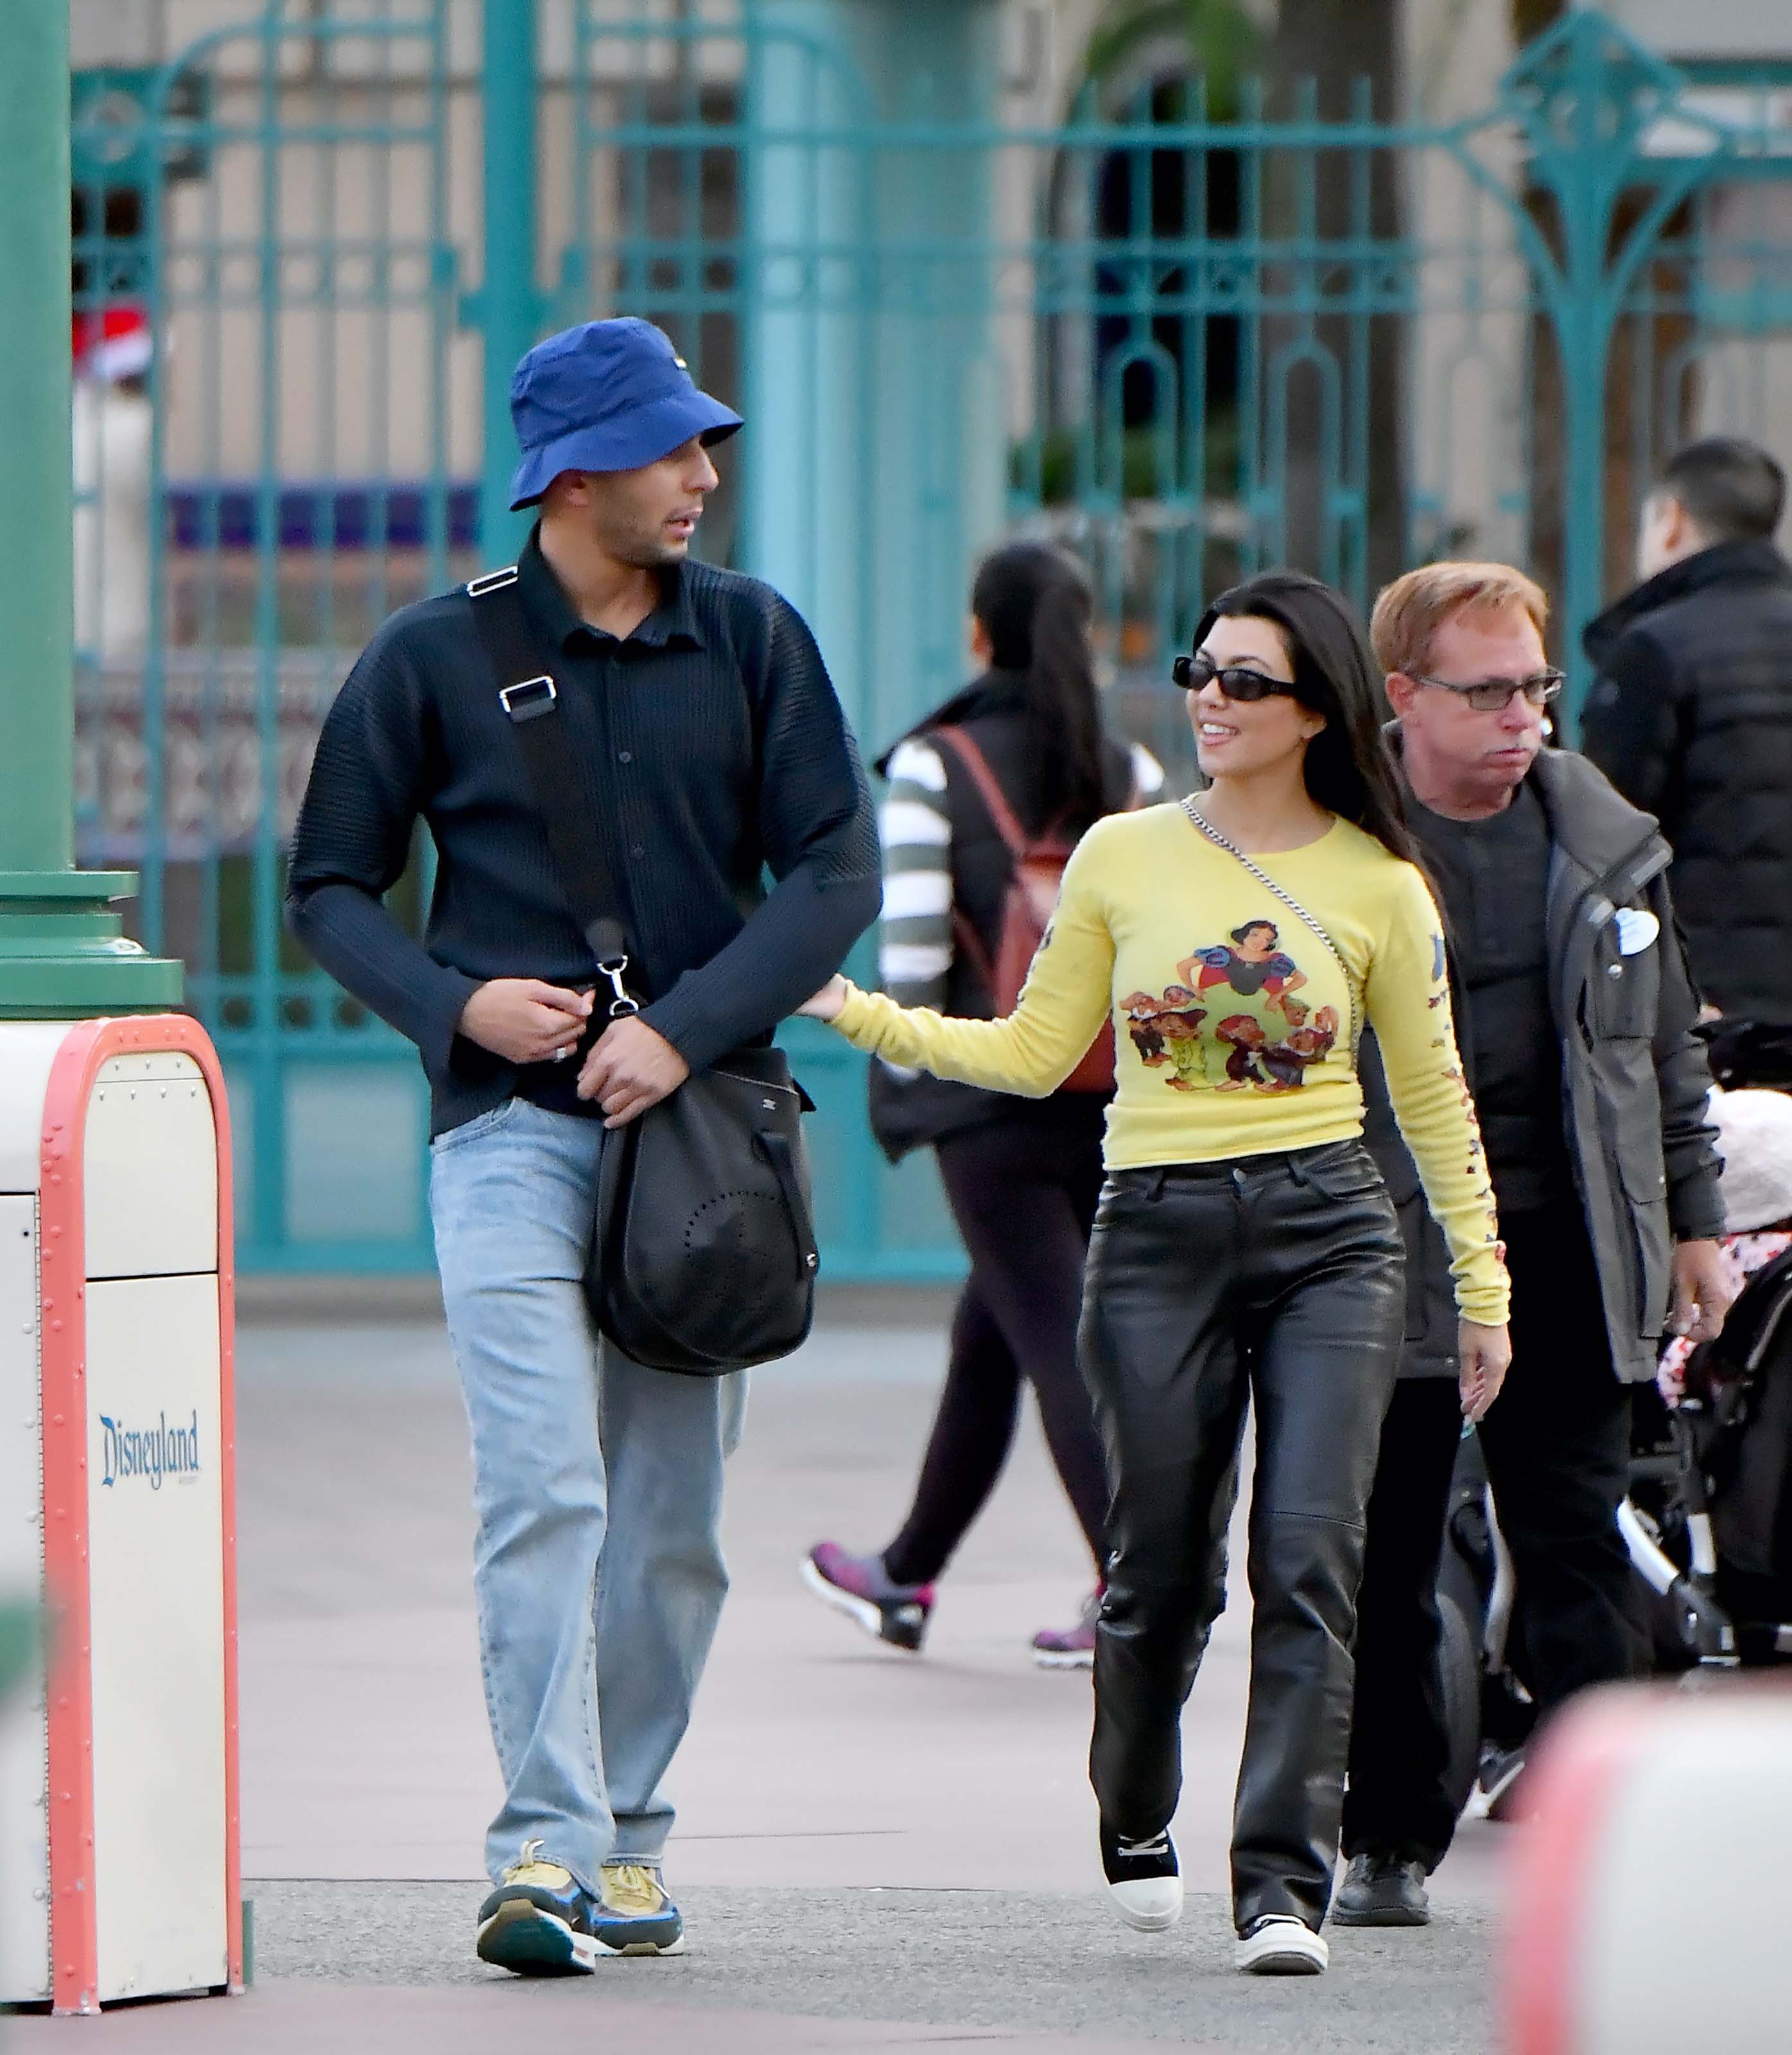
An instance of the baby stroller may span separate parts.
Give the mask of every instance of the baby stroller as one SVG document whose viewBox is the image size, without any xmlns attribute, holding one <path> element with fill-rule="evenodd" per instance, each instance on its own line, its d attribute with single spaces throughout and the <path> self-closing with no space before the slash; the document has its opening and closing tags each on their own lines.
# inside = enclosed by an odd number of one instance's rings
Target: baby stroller
<svg viewBox="0 0 1792 2055">
<path fill-rule="evenodd" d="M 1756 1665 L 1792 1657 L 1792 1248 L 1767 1262 L 1750 1278 L 1717 1339 L 1692 1352 L 1678 1403 L 1670 1409 L 1652 1386 L 1640 1392 L 1633 1438 L 1632 1486 L 1618 1517 L 1632 1564 L 1654 1601 L 1643 1608 L 1656 1670 L 1664 1672 L 1703 1663 Z"/>
<path fill-rule="evenodd" d="M 1632 1614 L 1644 1673 L 1681 1675 L 1792 1661 L 1792 1246 L 1786 1233 L 1761 1233 L 1792 1215 L 1792 1101 L 1775 1092 L 1746 1089 L 1713 1097 L 1726 1163 L 1727 1249 L 1752 1268 L 1718 1339 L 1693 1349 L 1677 1372 L 1680 1386 L 1672 1405 L 1654 1386 L 1637 1386 L 1634 1397 L 1631 1483 L 1617 1519 L 1634 1572 Z M 1522 1764 L 1535 1711 L 1523 1677 L 1522 1606 L 1475 1441 L 1466 1433 L 1457 1466 L 1439 1588 L 1444 1695 L 1451 1737 L 1451 1794 L 1468 1816 L 1496 1816 Z"/>
</svg>

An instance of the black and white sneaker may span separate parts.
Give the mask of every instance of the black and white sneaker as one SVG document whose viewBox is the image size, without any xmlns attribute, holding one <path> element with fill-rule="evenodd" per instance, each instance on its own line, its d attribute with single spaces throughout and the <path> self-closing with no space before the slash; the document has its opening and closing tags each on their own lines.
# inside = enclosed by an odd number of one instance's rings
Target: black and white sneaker
<svg viewBox="0 0 1792 2055">
<path fill-rule="evenodd" d="M 1182 1914 L 1184 1894 L 1176 1848 L 1168 1830 L 1140 1841 L 1126 1842 L 1103 1826 L 1100 1836 L 1102 1864 L 1110 1896 L 1126 1923 L 1141 1931 L 1161 1931 L 1176 1923 Z"/>
<path fill-rule="evenodd" d="M 1463 1817 L 1470 1820 L 1510 1821 L 1522 1816 L 1523 1800 L 1521 1782 L 1526 1765 L 1527 1751 L 1524 1743 L 1509 1749 L 1490 1741 L 1483 1745 L 1476 1782 L 1464 1809 Z"/>
<path fill-rule="evenodd" d="M 1312 1975 L 1323 1973 L 1329 1966 L 1329 1947 L 1324 1938 L 1292 1915 L 1266 1915 L 1254 1920 L 1235 1943 L 1235 1964 L 1240 1971 L 1260 1975 Z"/>
</svg>

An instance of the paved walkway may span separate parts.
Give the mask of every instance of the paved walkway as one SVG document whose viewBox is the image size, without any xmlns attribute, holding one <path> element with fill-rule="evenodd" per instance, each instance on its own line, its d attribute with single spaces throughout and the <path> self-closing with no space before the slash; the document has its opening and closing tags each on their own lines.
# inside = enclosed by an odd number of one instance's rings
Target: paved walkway
<svg viewBox="0 0 1792 2055">
<path fill-rule="evenodd" d="M 1255 1982 L 1233 1973 L 1224 1899 L 1197 1897 L 1182 1927 L 1166 1938 L 1129 1934 L 1091 1894 L 697 1887 L 682 1892 L 695 1938 L 690 1954 L 669 1962 L 608 1962 L 599 1977 L 572 1984 L 520 1986 L 477 1963 L 467 1947 L 469 1894 L 459 1885 L 263 1883 L 255 1887 L 258 1982 L 247 1998 L 126 2008 L 94 2022 L 31 2021 L 16 2025 L 10 2055 L 43 2055 L 85 2029 L 121 2055 L 320 2050 L 347 2032 L 359 2048 L 486 2054 L 510 2035 L 532 2046 L 598 2033 L 666 2054 L 997 2044 L 1038 2055 L 1139 2055 L 1168 2043 L 1216 2055 L 1358 2055 L 1361 2051 L 1480 2049 L 1485 1915 L 1455 1907 L 1428 1934 L 1335 1935 L 1333 1970 L 1320 1982 Z"/>
<path fill-rule="evenodd" d="M 1130 1935 L 1100 1899 L 1084 1759 L 1089 1716 L 1087 1677 L 1038 1673 L 1026 1655 L 1033 1629 L 1073 1618 L 1089 1567 L 1030 1425 L 1004 1489 L 946 1581 L 927 1653 L 917 1660 L 879 1647 L 803 1593 L 794 1574 L 804 1548 L 823 1534 L 862 1547 L 888 1538 L 908 1488 L 943 1352 L 939 1300 L 833 1302 L 801 1358 L 758 1375 L 730 1502 L 733 1593 L 674 1789 L 681 1808 L 669 1869 L 691 1920 L 691 1953 L 568 1986 L 519 1987 L 483 1971 L 468 1947 L 482 1828 L 498 1796 L 473 1652 L 465 1427 L 439 1323 L 426 1317 L 246 1322 L 239 1368 L 245 1868 L 257 1906 L 258 1989 L 247 2000 L 123 2009 L 93 2024 L 15 2020 L 0 2048 L 26 2055 L 86 2030 L 120 2051 L 319 2049 L 345 2035 L 379 2049 L 488 2050 L 498 2037 L 571 2029 L 570 2006 L 647 2051 L 997 2043 L 1099 2054 L 1149 2043 L 1305 2055 L 1369 2049 L 1443 2055 L 1483 2049 L 1486 1940 L 1499 1829 L 1471 1829 L 1436 1882 L 1445 1916 L 1428 1933 L 1333 1936 L 1335 1970 L 1321 1981 L 1266 1984 L 1231 1973 L 1224 1853 L 1245 1694 L 1247 1602 L 1223 1619 L 1184 1725 L 1188 1785 L 1176 1828 L 1193 1896 L 1184 1926 L 1161 1939 Z"/>
<path fill-rule="evenodd" d="M 915 2049 L 1014 2051 L 1014 2055 L 1144 2055 L 1152 2043 L 888 2022 L 819 2019 L 741 2010 L 691 2010 L 594 1996 L 584 1986 L 545 1986 L 473 1991 L 286 1985 L 235 2002 L 134 2007 L 106 2014 L 103 2027 L 89 2021 L 19 2021 L 0 2043 L 14 2055 L 64 2055 L 78 2035 L 102 2035 L 108 2055 L 313 2055 L 334 2047 L 392 2055 L 485 2055 L 516 2046 L 577 2049 L 596 2041 L 627 2047 L 630 2055 L 786 2055 L 786 2051 Z M 1239 2055 L 1215 2042 L 1181 2042 L 1195 2055 Z"/>
</svg>

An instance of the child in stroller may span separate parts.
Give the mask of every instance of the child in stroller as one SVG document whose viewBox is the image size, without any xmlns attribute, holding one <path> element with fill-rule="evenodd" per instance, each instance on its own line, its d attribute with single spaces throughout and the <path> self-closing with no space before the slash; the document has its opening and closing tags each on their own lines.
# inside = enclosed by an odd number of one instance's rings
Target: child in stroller
<svg viewBox="0 0 1792 2055">
<path fill-rule="evenodd" d="M 1676 1338 L 1665 1344 L 1657 1385 L 1636 1390 L 1631 1485 L 1618 1520 L 1634 1569 L 1640 1674 L 1668 1674 L 1792 1659 L 1792 1097 L 1776 1090 L 1746 1088 L 1713 1093 L 1711 1114 L 1720 1130 L 1726 1222 L 1723 1245 L 1741 1290 L 1718 1339 L 1696 1347 Z M 1452 1731 L 1451 1783 L 1470 1816 L 1499 1816 L 1522 1764 L 1534 1714 L 1523 1678 L 1522 1607 L 1475 1445 L 1464 1436 L 1440 1585 L 1444 1689 Z"/>
</svg>

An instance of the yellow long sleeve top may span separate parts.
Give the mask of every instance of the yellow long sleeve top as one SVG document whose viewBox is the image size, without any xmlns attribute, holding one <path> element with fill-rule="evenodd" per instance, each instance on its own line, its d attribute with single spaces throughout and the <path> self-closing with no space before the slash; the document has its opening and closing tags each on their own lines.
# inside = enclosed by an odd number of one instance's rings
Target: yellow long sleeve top
<svg viewBox="0 0 1792 2055">
<path fill-rule="evenodd" d="M 1420 872 L 1341 818 L 1311 845 L 1251 858 L 1323 925 L 1349 973 L 1307 924 L 1197 829 L 1179 806 L 1106 817 L 1083 837 L 1065 869 L 1057 908 L 1012 1015 L 994 1021 L 947 1017 L 852 987 L 833 1026 L 857 1047 L 900 1065 L 1027 1096 L 1049 1095 L 1066 1079 L 1111 1014 L 1117 1028 L 1117 1089 L 1108 1116 L 1105 1156 L 1109 1169 L 1149 1167 L 1299 1149 L 1359 1136 L 1365 1111 L 1353 1044 L 1365 1015 L 1380 1043 L 1396 1116 L 1451 1249 L 1456 1298 L 1463 1318 L 1495 1326 L 1507 1319 L 1508 1285 L 1479 1130 L 1455 1043 L 1440 917 Z"/>
</svg>

